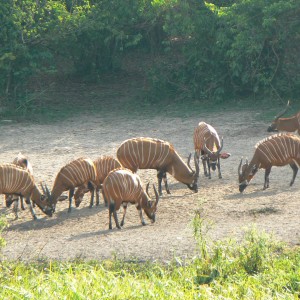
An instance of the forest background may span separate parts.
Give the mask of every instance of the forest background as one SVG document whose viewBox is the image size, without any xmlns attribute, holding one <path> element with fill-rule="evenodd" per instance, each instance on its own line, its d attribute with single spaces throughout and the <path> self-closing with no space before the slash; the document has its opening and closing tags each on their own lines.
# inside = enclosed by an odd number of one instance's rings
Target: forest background
<svg viewBox="0 0 300 300">
<path fill-rule="evenodd" d="M 8 0 L 3 2 L 0 8 L 0 118 L 10 115 L 42 114 L 51 106 L 51 98 L 43 97 L 49 91 L 71 83 L 79 88 L 83 84 L 92 86 L 110 81 L 119 81 L 125 78 L 134 81 L 139 88 L 139 101 L 153 105 L 165 101 L 169 103 L 205 103 L 211 105 L 230 102 L 271 104 L 286 103 L 286 99 L 299 100 L 300 84 L 300 2 L 296 0 L 184 0 L 55 0 Z"/>
</svg>

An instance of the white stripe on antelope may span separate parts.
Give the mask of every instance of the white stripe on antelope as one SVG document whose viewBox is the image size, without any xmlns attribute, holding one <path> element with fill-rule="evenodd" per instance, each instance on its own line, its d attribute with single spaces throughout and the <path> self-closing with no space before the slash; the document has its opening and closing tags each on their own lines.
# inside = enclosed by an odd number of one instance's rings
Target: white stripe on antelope
<svg viewBox="0 0 300 300">
<path fill-rule="evenodd" d="M 157 171 L 158 184 L 159 194 L 162 195 L 162 189 L 161 184 L 163 179 L 168 195 L 170 192 L 167 181 L 166 172 L 170 173 L 175 179 L 187 185 L 188 188 L 196 192 L 198 191 L 198 187 L 197 183 L 199 175 L 199 165 L 195 159 L 195 167 L 196 171 L 193 171 L 189 165 L 191 156 L 190 154 L 187 165 L 185 163 L 170 143 L 162 140 L 151 138 L 139 137 L 141 138 L 134 138 L 124 141 L 117 150 L 117 157 L 123 167 L 130 169 L 133 172 L 137 172 L 138 169 L 156 169 Z"/>
<path fill-rule="evenodd" d="M 20 152 L 19 153 L 14 159 L 12 163 L 25 169 L 32 175 L 33 175 L 33 170 L 32 166 L 26 157 Z M 15 218 L 18 219 L 18 212 L 19 196 L 17 195 L 6 195 L 5 198 L 6 207 L 8 207 L 9 208 L 14 202 L 13 212 L 14 210 Z M 26 210 L 25 209 L 23 201 L 23 197 L 21 195 L 20 199 L 21 201 L 21 206 L 22 210 Z"/>
<path fill-rule="evenodd" d="M 26 201 L 30 208 L 33 218 L 35 219 L 37 218 L 34 211 L 32 205 L 31 207 L 30 198 L 46 215 L 52 216 L 53 210 L 48 204 L 47 200 L 43 194 L 41 194 L 35 183 L 32 175 L 25 169 L 20 167 L 13 164 L 2 164 L 0 167 L 0 194 L 15 194 L 20 196 L 25 197 Z"/>
<path fill-rule="evenodd" d="M 212 168 L 213 171 L 215 171 L 217 165 L 218 170 L 218 174 L 219 178 L 222 178 L 220 167 L 220 158 L 226 159 L 231 155 L 226 152 L 221 153 L 223 146 L 223 137 L 221 141 L 216 130 L 210 125 L 204 122 L 200 122 L 196 128 L 195 128 L 193 137 L 194 139 L 194 147 L 195 151 L 198 161 L 199 161 L 200 156 L 203 164 L 204 172 L 205 176 L 208 176 L 211 180 L 211 173 L 210 169 Z M 208 168 L 208 172 L 207 173 L 206 163 Z"/>
<path fill-rule="evenodd" d="M 121 167 L 121 164 L 118 162 L 119 161 L 111 156 L 102 156 L 92 162 L 95 164 L 97 178 L 95 182 L 96 188 L 96 205 L 100 205 L 99 204 L 100 197 L 99 192 L 102 186 L 102 184 L 107 175 L 113 170 Z M 77 190 L 74 195 L 75 203 L 76 207 L 80 207 L 79 206 L 83 199 L 85 192 L 86 194 L 89 190 L 91 192 L 90 209 L 93 205 L 94 199 L 94 194 L 95 188 L 91 187 L 90 183 L 86 183 L 83 185 L 79 186 Z"/>
<path fill-rule="evenodd" d="M 133 173 L 129 170 L 123 169 L 119 169 L 111 172 L 109 174 L 105 179 L 103 183 L 102 193 L 108 204 L 109 208 L 109 229 L 112 229 L 112 224 L 111 215 L 113 214 L 116 226 L 119 230 L 124 224 L 125 216 L 128 203 L 135 204 L 137 209 L 138 209 L 142 225 L 146 225 L 143 216 L 143 209 L 150 221 L 155 222 L 155 214 L 157 209 L 157 205 L 159 200 L 159 196 L 154 185 L 153 186 L 156 198 L 156 201 L 151 201 L 150 197 L 148 192 L 149 184 L 147 186 L 146 193 L 142 187 L 142 183 L 139 176 Z M 123 207 L 123 217 L 120 225 L 119 225 L 117 214 L 118 209 L 119 211 L 121 204 Z"/>
<path fill-rule="evenodd" d="M 50 193 L 48 188 L 46 187 L 47 196 L 55 212 L 55 207 L 58 201 L 61 200 L 66 199 L 66 197 L 60 195 L 65 191 L 69 191 L 69 207 L 68 211 L 71 212 L 72 202 L 72 196 L 73 198 L 75 188 L 82 185 L 87 182 L 90 182 L 93 187 L 96 180 L 96 169 L 94 165 L 92 160 L 88 158 L 79 158 L 72 161 L 63 167 L 61 169 L 58 173 L 55 180 L 51 193 Z"/>
<path fill-rule="evenodd" d="M 274 120 L 268 128 L 267 131 L 270 132 L 276 132 L 280 131 L 293 132 L 297 131 L 299 135 L 300 133 L 300 112 L 293 116 L 288 118 L 281 118 L 287 111 L 290 105 L 289 100 L 286 107 L 286 108 L 276 116 Z"/>
<path fill-rule="evenodd" d="M 256 149 L 253 157 L 249 164 L 246 159 L 246 163 L 242 165 L 242 158 L 238 167 L 239 187 L 239 191 L 243 192 L 258 170 L 261 168 L 265 169 L 265 178 L 263 190 L 269 187 L 269 175 L 271 171 L 272 166 L 284 166 L 288 164 L 290 165 L 293 171 L 293 176 L 289 186 L 292 186 L 298 171 L 298 167 L 300 164 L 300 138 L 295 135 L 286 133 L 288 134 L 279 134 L 273 135 L 257 143 L 255 147 Z"/>
</svg>

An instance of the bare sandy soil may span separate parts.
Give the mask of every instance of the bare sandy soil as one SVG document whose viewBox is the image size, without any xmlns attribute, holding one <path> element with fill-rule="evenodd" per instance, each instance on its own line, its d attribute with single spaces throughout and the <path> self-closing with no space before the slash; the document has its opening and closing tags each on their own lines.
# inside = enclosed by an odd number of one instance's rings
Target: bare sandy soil
<svg viewBox="0 0 300 300">
<path fill-rule="evenodd" d="M 221 162 L 223 179 L 218 179 L 217 174 L 213 172 L 211 181 L 204 177 L 201 164 L 200 188 L 198 193 L 194 193 L 169 176 L 171 195 L 164 194 L 160 201 L 157 213 L 157 222 L 142 227 L 135 206 L 129 206 L 123 230 L 108 230 L 108 211 L 104 206 L 102 198 L 100 206 L 89 209 L 89 197 L 88 193 L 79 208 L 74 208 L 71 213 L 67 213 L 68 201 L 58 203 L 56 212 L 52 218 L 47 217 L 36 207 L 39 220 L 32 220 L 29 210 L 19 211 L 20 219 L 14 221 L 12 211 L 4 207 L 4 195 L 1 196 L 0 211 L 8 216 L 10 226 L 4 233 L 7 244 L 3 251 L 3 259 L 20 259 L 24 260 L 45 258 L 66 260 L 78 258 L 87 259 L 103 259 L 115 256 L 126 259 L 155 260 L 169 261 L 175 255 L 183 258 L 194 256 L 196 245 L 191 224 L 195 211 L 201 207 L 203 216 L 212 226 L 207 236 L 214 240 L 232 236 L 240 236 L 245 227 L 256 224 L 257 228 L 266 230 L 282 240 L 292 244 L 299 244 L 300 207 L 299 192 L 300 180 L 298 176 L 293 187 L 288 187 L 293 173 L 290 167 L 273 168 L 270 178 L 270 189 L 262 191 L 264 171 L 260 170 L 243 194 L 239 194 L 237 180 L 237 169 L 241 156 L 252 158 L 255 143 L 268 136 L 267 129 L 268 122 L 257 121 L 259 112 L 226 112 L 215 115 L 202 114 L 200 109 L 199 116 L 190 118 L 163 117 L 132 119 L 113 114 L 104 118 L 100 115 L 92 118 L 85 115 L 50 125 L 10 123 L 0 123 L 0 163 L 11 162 L 19 151 L 28 156 L 34 168 L 34 176 L 37 182 L 43 181 L 51 188 L 56 175 L 60 168 L 73 159 L 84 155 L 93 159 L 103 155 L 114 155 L 121 142 L 128 138 L 143 136 L 155 137 L 172 142 L 179 153 L 185 158 L 193 149 L 192 133 L 199 121 L 206 121 L 216 128 L 220 136 L 224 136 L 224 151 L 231 152 L 231 157 Z M 141 170 L 139 174 L 145 185 L 148 181 L 156 184 L 156 172 Z"/>
</svg>

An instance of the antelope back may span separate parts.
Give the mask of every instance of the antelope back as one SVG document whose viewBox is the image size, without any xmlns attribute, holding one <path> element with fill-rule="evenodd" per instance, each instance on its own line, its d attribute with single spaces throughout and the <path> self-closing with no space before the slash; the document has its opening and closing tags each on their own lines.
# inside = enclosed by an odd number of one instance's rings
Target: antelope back
<svg viewBox="0 0 300 300">
<path fill-rule="evenodd" d="M 118 160 L 110 156 L 104 156 L 94 160 L 94 164 L 96 168 L 97 178 L 97 185 L 100 185 L 104 180 L 109 173 L 113 170 L 121 167 L 121 165 Z"/>
<path fill-rule="evenodd" d="M 89 181 L 96 182 L 96 169 L 94 164 L 92 160 L 88 158 L 79 158 L 69 163 L 60 170 L 55 180 L 53 190 L 54 190 L 57 185 L 64 185 L 65 188 L 76 187 L 81 185 Z"/>
<path fill-rule="evenodd" d="M 17 194 L 25 196 L 29 196 L 32 190 L 35 185 L 34 180 L 31 174 L 25 169 L 20 167 L 13 164 L 4 164 L 0 166 L 0 194 Z"/>
<path fill-rule="evenodd" d="M 204 149 L 204 144 L 210 151 L 214 152 L 216 151 L 220 148 L 221 142 L 220 144 L 220 139 L 217 132 L 216 131 L 212 126 L 204 122 L 200 122 L 194 131 L 194 146 L 195 150 L 199 152 Z"/>
<path fill-rule="evenodd" d="M 109 173 L 105 180 L 104 180 L 102 189 L 105 196 L 108 201 L 114 200 L 116 203 L 116 209 L 119 208 L 122 201 L 130 202 L 134 203 L 140 201 L 145 194 L 142 187 L 141 181 L 139 176 L 133 173 L 129 170 L 123 169 L 119 169 Z"/>
<path fill-rule="evenodd" d="M 169 143 L 161 140 L 150 138 L 145 138 L 141 137 L 127 140 L 123 142 L 117 151 L 117 157 L 120 162 L 124 167 L 129 169 L 135 172 L 139 169 L 158 169 L 162 168 L 170 163 L 174 150 L 173 146 Z"/>
<path fill-rule="evenodd" d="M 291 134 L 287 134 L 281 133 L 283 134 L 276 134 L 269 137 L 261 141 L 256 144 L 256 148 L 255 155 L 261 167 L 264 168 L 267 166 L 283 166 L 289 163 L 295 159 L 297 159 L 300 149 L 300 139 L 298 136 Z"/>
<path fill-rule="evenodd" d="M 20 166 L 25 169 L 27 169 L 33 176 L 33 169 L 31 164 L 28 160 L 26 156 L 25 156 L 20 152 L 17 157 L 15 157 L 12 163 L 16 165 Z"/>
</svg>

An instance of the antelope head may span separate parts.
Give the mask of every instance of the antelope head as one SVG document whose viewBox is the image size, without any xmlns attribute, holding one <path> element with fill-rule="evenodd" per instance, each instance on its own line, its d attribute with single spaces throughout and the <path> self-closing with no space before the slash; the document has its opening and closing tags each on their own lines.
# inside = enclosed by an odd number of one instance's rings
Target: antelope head
<svg viewBox="0 0 300 300">
<path fill-rule="evenodd" d="M 41 185 L 43 192 L 42 199 L 46 204 L 45 208 L 42 210 L 48 215 L 50 215 L 51 212 L 51 217 L 55 210 L 56 206 L 54 203 L 53 198 L 50 191 L 49 190 L 46 184 L 45 187 L 42 183 Z M 67 196 L 59 196 L 58 199 L 58 201 L 62 201 L 68 198 Z"/>
<path fill-rule="evenodd" d="M 157 207 L 159 200 L 159 195 L 156 189 L 154 184 L 153 183 L 153 187 L 156 199 L 155 201 L 151 200 L 151 198 L 149 194 L 149 182 L 146 187 L 146 193 L 148 197 L 147 204 L 147 205 L 144 209 L 144 211 L 147 216 L 151 221 L 153 224 L 155 221 L 155 215 L 156 213 Z"/>
<path fill-rule="evenodd" d="M 86 193 L 89 191 L 88 185 L 86 184 L 84 184 L 84 186 L 79 187 L 76 191 L 74 195 L 75 205 L 76 207 L 80 207 L 79 206 L 82 201 L 85 194 Z"/>
<path fill-rule="evenodd" d="M 193 175 L 193 180 L 192 184 L 187 184 L 188 188 L 196 193 L 198 192 L 198 181 L 200 168 L 199 167 L 199 163 L 195 152 L 194 156 L 195 170 L 195 171 L 191 168 L 190 164 L 191 156 L 192 155 L 190 152 L 188 159 L 187 164 L 189 168 Z"/>
<path fill-rule="evenodd" d="M 204 150 L 206 153 L 206 155 L 204 155 L 200 158 L 203 159 L 207 159 L 209 164 L 213 171 L 215 172 L 219 157 L 220 158 L 225 159 L 229 157 L 230 157 L 231 154 L 226 152 L 221 153 L 221 151 L 223 147 L 223 136 L 221 140 L 221 145 L 219 149 L 216 151 L 211 151 L 207 146 L 205 141 L 204 146 Z"/>
<path fill-rule="evenodd" d="M 256 173 L 258 169 L 256 165 L 252 165 L 254 166 L 250 167 L 247 158 L 244 164 L 242 164 L 242 159 L 243 161 L 242 157 L 238 168 L 239 190 L 242 193 L 248 185 Z"/>
<path fill-rule="evenodd" d="M 279 113 L 275 118 L 271 124 L 268 128 L 267 131 L 270 132 L 278 132 L 278 129 L 277 128 L 279 119 L 285 114 L 290 106 L 290 102 L 288 101 L 286 106 L 284 110 Z"/>
<path fill-rule="evenodd" d="M 43 191 L 43 193 L 41 197 L 41 199 L 45 204 L 46 205 L 42 208 L 43 212 L 49 216 L 52 216 L 55 210 L 55 207 L 52 206 L 50 201 L 51 197 L 51 195 L 47 186 L 46 185 L 44 186 L 41 182 L 41 187 Z"/>
</svg>

